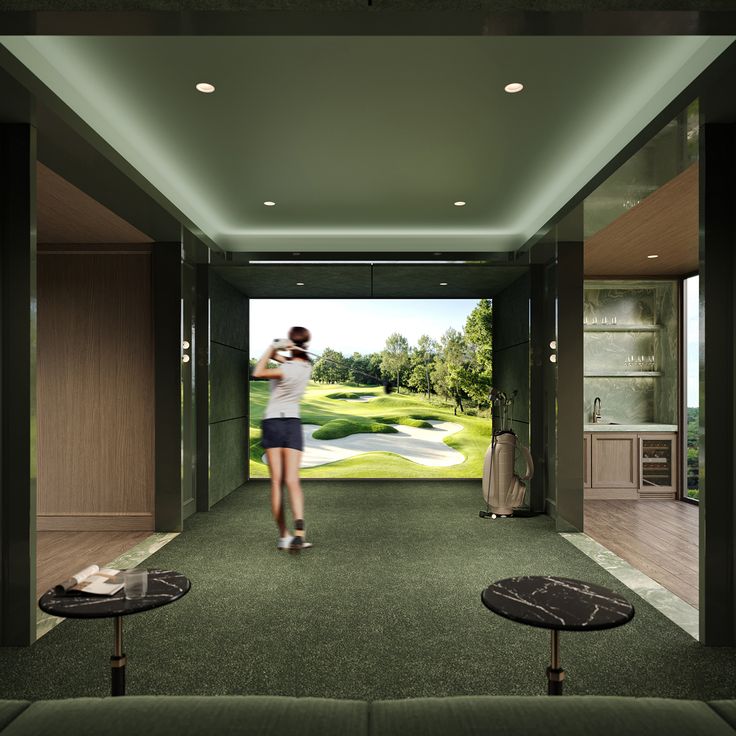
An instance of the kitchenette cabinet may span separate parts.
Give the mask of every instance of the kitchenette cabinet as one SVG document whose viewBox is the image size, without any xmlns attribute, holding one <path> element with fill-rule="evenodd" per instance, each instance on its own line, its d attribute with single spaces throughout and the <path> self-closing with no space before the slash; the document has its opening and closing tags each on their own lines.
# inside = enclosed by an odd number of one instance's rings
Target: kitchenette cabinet
<svg viewBox="0 0 736 736">
<path fill-rule="evenodd" d="M 584 458 L 585 498 L 596 499 L 606 499 L 675 498 L 677 490 L 676 456 L 677 450 L 677 432 L 623 431 L 599 431 L 592 429 L 584 433 Z"/>
</svg>

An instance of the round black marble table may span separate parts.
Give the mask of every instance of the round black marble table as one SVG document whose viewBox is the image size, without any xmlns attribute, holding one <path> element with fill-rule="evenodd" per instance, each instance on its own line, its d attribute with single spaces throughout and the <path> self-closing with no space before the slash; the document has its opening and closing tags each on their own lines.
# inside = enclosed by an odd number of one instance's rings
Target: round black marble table
<svg viewBox="0 0 736 736">
<path fill-rule="evenodd" d="M 521 576 L 496 581 L 481 593 L 481 600 L 488 609 L 501 616 L 520 623 L 551 630 L 551 661 L 547 671 L 548 695 L 561 695 L 565 675 L 559 660 L 559 631 L 593 631 L 614 628 L 629 622 L 634 617 L 634 608 L 626 599 L 607 588 L 578 580 L 551 576 Z"/>
<path fill-rule="evenodd" d="M 111 596 L 99 596 L 70 591 L 59 595 L 52 589 L 46 592 L 39 600 L 39 606 L 45 613 L 64 618 L 114 618 L 114 653 L 111 657 L 111 695 L 116 696 L 125 695 L 125 677 L 126 657 L 123 651 L 123 632 L 122 623 L 123 617 L 169 604 L 184 596 L 190 589 L 191 583 L 183 574 L 170 570 L 148 570 L 148 586 L 146 595 L 138 599 L 125 599 L 123 589 Z"/>
</svg>

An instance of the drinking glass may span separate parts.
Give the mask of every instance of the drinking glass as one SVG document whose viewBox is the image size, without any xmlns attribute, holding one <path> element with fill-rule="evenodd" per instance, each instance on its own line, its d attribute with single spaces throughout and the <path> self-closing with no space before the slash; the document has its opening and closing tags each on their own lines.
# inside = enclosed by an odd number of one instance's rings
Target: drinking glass
<svg viewBox="0 0 736 736">
<path fill-rule="evenodd" d="M 144 568 L 133 568 L 123 572 L 124 588 L 124 597 L 127 599 L 139 599 L 146 596 L 148 584 L 148 570 Z"/>
</svg>

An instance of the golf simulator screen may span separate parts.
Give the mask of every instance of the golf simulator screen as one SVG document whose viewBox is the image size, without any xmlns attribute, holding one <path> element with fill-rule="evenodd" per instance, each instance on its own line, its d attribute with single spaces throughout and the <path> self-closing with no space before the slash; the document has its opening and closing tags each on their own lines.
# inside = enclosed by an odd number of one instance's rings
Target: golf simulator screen
<svg viewBox="0 0 736 736">
<path fill-rule="evenodd" d="M 312 337 L 306 348 L 313 363 L 310 379 L 300 405 L 304 444 L 300 473 L 303 478 L 479 478 L 491 434 L 489 395 L 491 384 L 491 300 L 250 300 L 250 371 L 275 339 L 287 337 L 291 326 L 306 326 Z M 261 423 L 269 401 L 269 380 L 250 377 L 250 478 L 268 478 L 268 456 L 261 443 Z"/>
</svg>

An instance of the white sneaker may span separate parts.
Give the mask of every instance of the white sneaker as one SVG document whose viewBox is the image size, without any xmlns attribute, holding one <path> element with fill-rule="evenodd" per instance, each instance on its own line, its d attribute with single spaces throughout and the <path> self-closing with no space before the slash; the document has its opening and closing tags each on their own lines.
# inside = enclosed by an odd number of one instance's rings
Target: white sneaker
<svg viewBox="0 0 736 736">
<path fill-rule="evenodd" d="M 314 545 L 312 543 L 308 542 L 302 537 L 294 536 L 291 541 L 289 549 L 293 551 L 298 551 L 310 548 Z"/>
<path fill-rule="evenodd" d="M 277 543 L 277 547 L 279 550 L 290 549 L 292 543 L 295 537 L 291 536 L 287 536 L 285 537 L 280 537 Z"/>
</svg>

